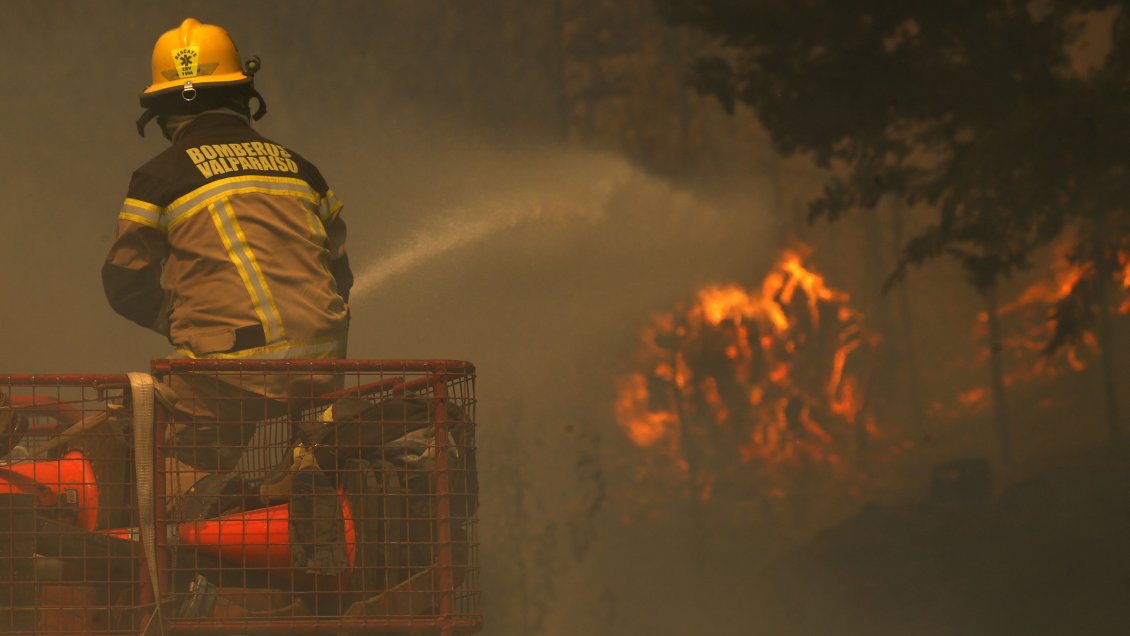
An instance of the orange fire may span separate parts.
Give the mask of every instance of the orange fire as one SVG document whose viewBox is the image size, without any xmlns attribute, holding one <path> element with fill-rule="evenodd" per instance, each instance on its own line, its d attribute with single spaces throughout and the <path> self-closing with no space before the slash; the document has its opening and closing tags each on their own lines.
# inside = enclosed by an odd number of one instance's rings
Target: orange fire
<svg viewBox="0 0 1130 636">
<path fill-rule="evenodd" d="M 817 469 L 838 472 L 846 454 L 860 439 L 880 437 L 880 431 L 867 409 L 867 392 L 880 336 L 865 327 L 862 315 L 849 305 L 849 295 L 832 287 L 805 263 L 810 249 L 802 246 L 785 250 L 758 287 L 747 288 L 737 285 L 710 285 L 698 291 L 693 306 L 655 315 L 641 331 L 636 370 L 619 379 L 616 406 L 617 420 L 634 445 L 659 453 L 676 465 L 685 467 L 699 498 L 708 498 L 730 471 L 779 473 Z M 778 493 L 788 492 L 772 480 L 766 487 Z"/>
<path fill-rule="evenodd" d="M 1119 266 L 1120 268 L 1119 275 L 1123 299 L 1118 308 L 1118 312 L 1123 315 L 1130 314 L 1130 283 L 1130 251 L 1123 251 L 1118 253 Z"/>
<path fill-rule="evenodd" d="M 1082 337 L 1083 350 L 1073 345 L 1065 346 L 1060 360 L 1050 360 L 1042 355 L 1032 355 L 1041 353 L 1053 329 L 1052 310 L 1056 303 L 1070 295 L 1085 277 L 1093 276 L 1094 272 L 1087 267 L 1072 262 L 1069 257 L 1070 247 L 1073 243 L 1072 237 L 1068 236 L 1052 247 L 1051 278 L 1033 283 L 1020 293 L 1015 300 L 1001 307 L 999 311 L 1002 318 L 1010 317 L 1018 323 L 1017 334 L 1004 343 L 1006 348 L 1011 346 L 1022 368 L 1006 378 L 1007 384 L 1039 375 L 1054 375 L 1064 370 L 1064 362 L 1069 370 L 1080 371 L 1085 368 L 1084 358 L 1099 351 L 1099 346 L 1094 333 L 1087 330 Z M 1124 308 L 1130 308 L 1130 295 L 1125 293 L 1130 287 L 1130 269 L 1125 269 L 1118 272 L 1120 299 L 1115 310 L 1125 314 Z M 1121 253 L 1118 260 L 1130 267 L 1129 254 Z"/>
<path fill-rule="evenodd" d="M 1067 373 L 1083 371 L 1091 358 L 1099 354 L 1100 346 L 1095 334 L 1088 330 L 1083 333 L 1078 343 L 1066 343 L 1054 357 L 1047 357 L 1044 350 L 1054 330 L 1053 308 L 1076 290 L 1077 286 L 1096 275 L 1089 265 L 1081 265 L 1072 261 L 1070 254 L 1075 244 L 1075 236 L 1069 233 L 1052 246 L 1048 265 L 1050 273 L 1021 290 L 1016 296 L 998 307 L 998 314 L 1004 334 L 1001 345 L 1006 357 L 1007 371 L 1003 379 L 1006 387 L 1021 384 L 1040 378 L 1054 377 Z M 1117 295 L 1111 310 L 1121 314 L 1130 313 L 1130 251 L 1117 254 L 1118 267 L 1114 279 Z M 988 390 L 984 387 L 973 387 L 956 396 L 956 404 L 968 411 L 989 408 Z M 975 362 L 983 363 L 989 358 L 988 314 L 980 311 L 973 332 L 974 339 L 984 344 Z M 935 404 L 935 410 L 941 412 L 943 405 Z"/>
</svg>

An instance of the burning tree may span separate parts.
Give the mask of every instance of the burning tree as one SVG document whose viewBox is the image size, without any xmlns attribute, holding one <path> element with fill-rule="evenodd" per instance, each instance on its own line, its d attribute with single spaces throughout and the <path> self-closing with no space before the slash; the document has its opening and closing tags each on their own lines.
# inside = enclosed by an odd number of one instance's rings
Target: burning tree
<svg viewBox="0 0 1130 636">
<path fill-rule="evenodd" d="M 1098 340 L 1106 358 L 1108 417 L 1113 442 L 1121 440 L 1114 403 L 1108 303 L 1109 288 L 1117 278 L 1130 222 L 1125 203 L 1130 193 L 1127 120 L 1130 116 L 1126 77 L 1130 76 L 1130 14 L 1119 0 L 984 1 L 835 2 L 827 0 L 797 3 L 709 0 L 655 0 L 662 14 L 673 24 L 691 26 L 716 38 L 721 52 L 697 61 L 692 79 L 699 89 L 717 97 L 731 113 L 738 103 L 752 107 L 783 155 L 806 153 L 836 175 L 812 207 L 812 216 L 834 219 L 854 209 L 873 209 L 886 197 L 931 211 L 932 223 L 906 241 L 895 275 L 940 255 L 955 258 L 984 297 L 991 344 L 992 383 L 1003 462 L 1011 463 L 1003 390 L 1002 330 L 998 314 L 998 282 L 1031 266 L 1036 252 L 1076 228 L 1072 260 L 1089 272 L 1055 312 L 1057 342 L 1082 336 L 1089 316 L 1098 320 Z M 1094 40 L 1101 55 L 1086 55 L 1083 33 L 1100 33 Z"/>
<path fill-rule="evenodd" d="M 1102 364 L 1103 390 L 1108 416 L 1109 435 L 1116 443 L 1121 434 L 1117 426 L 1116 389 L 1114 385 L 1112 334 L 1114 321 L 1130 313 L 1130 243 L 1110 255 L 1112 276 L 1101 276 L 1094 264 L 1077 258 L 1073 252 L 1079 242 L 1072 232 L 1053 245 L 1040 275 L 1013 297 L 998 306 L 995 312 L 1005 331 L 1000 343 L 1006 367 L 1002 370 L 1002 385 L 1009 387 L 1082 371 L 1095 362 Z M 991 358 L 990 315 L 984 310 L 979 315 L 973 330 L 974 339 L 983 344 L 977 362 L 982 363 Z M 979 403 L 986 393 L 982 388 L 966 391 L 961 400 L 969 406 Z"/>
<path fill-rule="evenodd" d="M 861 314 L 851 306 L 848 293 L 836 289 L 806 264 L 807 247 L 786 249 L 758 287 L 749 289 L 736 285 L 712 285 L 699 290 L 693 304 L 655 315 L 642 330 L 634 370 L 619 379 L 616 412 L 619 423 L 634 444 L 650 452 L 649 478 L 659 471 L 687 486 L 688 493 L 706 502 L 719 488 L 758 498 L 784 498 L 832 478 L 849 487 L 835 490 L 841 494 L 859 486 L 861 460 L 871 441 L 885 436 L 867 405 L 880 335 L 868 328 Z"/>
</svg>

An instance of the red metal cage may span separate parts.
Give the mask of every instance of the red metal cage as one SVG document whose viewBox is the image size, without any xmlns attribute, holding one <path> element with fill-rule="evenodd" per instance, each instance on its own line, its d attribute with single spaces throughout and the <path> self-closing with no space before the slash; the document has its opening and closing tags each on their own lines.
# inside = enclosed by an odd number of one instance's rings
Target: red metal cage
<svg viewBox="0 0 1130 636">
<path fill-rule="evenodd" d="M 458 361 L 165 360 L 154 361 L 156 417 L 138 422 L 127 376 L 0 376 L 0 606 L 0 633 L 136 633 L 158 619 L 165 634 L 306 634 L 327 628 L 335 633 L 467 633 L 481 627 L 477 554 L 474 367 Z M 145 462 L 133 462 L 133 452 L 148 447 Z M 133 446 L 137 430 L 146 446 Z"/>
<path fill-rule="evenodd" d="M 139 553 L 134 542 L 113 536 L 108 531 L 137 525 L 131 447 L 123 433 L 129 425 L 130 397 L 126 375 L 0 375 L 0 508 L 0 634 L 137 634 L 139 609 L 151 600 L 141 596 L 142 571 L 138 566 Z"/>
</svg>

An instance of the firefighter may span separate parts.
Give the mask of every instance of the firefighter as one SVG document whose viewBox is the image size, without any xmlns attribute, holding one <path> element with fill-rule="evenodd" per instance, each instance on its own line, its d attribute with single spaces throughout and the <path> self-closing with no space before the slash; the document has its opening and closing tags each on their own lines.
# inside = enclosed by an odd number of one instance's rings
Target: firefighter
<svg viewBox="0 0 1130 636">
<path fill-rule="evenodd" d="M 194 359 L 331 359 L 345 357 L 352 276 L 345 249 L 346 228 L 341 216 L 342 206 L 315 166 L 286 146 L 263 137 L 250 126 L 267 112 L 264 101 L 254 88 L 253 75 L 260 68 L 257 57 L 244 63 L 226 30 L 190 19 L 159 37 L 152 54 L 152 81 L 139 98 L 145 111 L 136 124 L 141 136 L 152 119 L 172 145 L 134 172 L 117 223 L 117 235 L 102 269 L 103 286 L 111 307 L 119 314 L 167 337 L 176 350 L 173 356 Z M 286 413 L 286 398 L 296 390 L 283 376 L 203 377 L 174 373 L 168 381 L 177 397 L 172 455 L 200 470 L 231 470 L 252 436 L 255 421 Z M 315 379 L 302 391 L 317 392 L 323 379 Z"/>
</svg>

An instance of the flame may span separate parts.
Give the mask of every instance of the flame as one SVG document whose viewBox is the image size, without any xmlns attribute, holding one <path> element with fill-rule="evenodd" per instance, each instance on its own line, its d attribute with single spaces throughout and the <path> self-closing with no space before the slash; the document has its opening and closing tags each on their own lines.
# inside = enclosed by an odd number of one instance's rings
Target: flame
<svg viewBox="0 0 1130 636">
<path fill-rule="evenodd" d="M 726 287 L 711 286 L 699 291 L 700 306 L 704 317 L 709 324 L 716 326 L 726 319 L 739 319 L 752 316 L 757 302 L 751 295 L 744 290 L 735 286 L 731 285 Z"/>
<path fill-rule="evenodd" d="M 640 408 L 640 403 L 646 403 L 648 395 L 645 377 L 641 374 L 633 374 L 620 380 L 616 410 L 617 418 L 622 422 L 628 422 L 627 431 L 633 443 L 641 447 L 652 446 L 667 436 L 676 423 L 673 413 L 648 411 Z"/>
<path fill-rule="evenodd" d="M 1130 251 L 1120 251 L 1118 254 L 1119 270 L 1119 274 L 1120 283 L 1124 298 L 1117 308 L 1118 314 L 1127 315 L 1130 311 L 1130 292 L 1130 274 Z"/>
<path fill-rule="evenodd" d="M 1077 286 L 1096 276 L 1092 265 L 1073 262 L 1071 254 L 1077 242 L 1074 233 L 1068 232 L 1051 247 L 1046 275 L 1025 287 L 1015 297 L 997 307 L 1004 334 L 1001 344 L 1009 368 L 1003 379 L 1006 387 L 1085 370 L 1090 360 L 1101 352 L 1096 334 L 1085 330 L 1078 343 L 1067 343 L 1053 359 L 1045 355 L 1044 350 L 1054 330 L 1054 306 L 1076 291 Z M 1117 253 L 1117 265 L 1114 278 L 1119 296 L 1115 300 L 1113 310 L 1122 315 L 1130 312 L 1130 253 L 1124 250 Z M 988 391 L 985 387 L 974 387 L 959 393 L 954 400 L 967 411 L 986 408 Z M 988 339 L 988 317 L 986 312 L 979 312 L 972 337 L 983 344 L 975 363 L 983 364 L 990 354 Z"/>
<path fill-rule="evenodd" d="M 1034 306 L 1049 306 L 1061 300 L 1070 294 L 1084 274 L 1084 268 L 1071 262 L 1068 257 L 1067 248 L 1068 243 L 1064 241 L 1055 245 L 1052 266 L 1052 280 L 1039 280 L 1029 285 L 1013 300 L 999 307 L 998 313 L 1006 315 L 1025 311 Z"/>
<path fill-rule="evenodd" d="M 866 397 L 874 351 L 882 338 L 865 327 L 862 315 L 849 305 L 850 295 L 833 287 L 805 263 L 811 252 L 805 245 L 784 250 L 759 285 L 713 284 L 696 291 L 694 305 L 655 315 L 641 331 L 636 358 L 639 370 L 618 380 L 615 416 L 629 439 L 638 447 L 653 450 L 684 469 L 696 496 L 707 500 L 731 471 L 769 475 L 765 494 L 779 498 L 794 490 L 777 483 L 790 472 L 819 466 L 833 474 L 844 467 L 845 450 L 861 436 L 879 439 L 883 433 L 867 411 Z"/>
<path fill-rule="evenodd" d="M 964 406 L 970 407 L 984 403 L 987 397 L 988 393 L 987 389 L 983 387 L 975 387 L 975 388 L 965 391 L 958 395 L 958 402 Z"/>
</svg>

